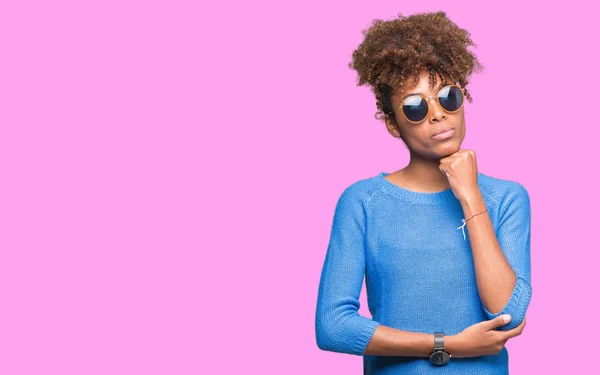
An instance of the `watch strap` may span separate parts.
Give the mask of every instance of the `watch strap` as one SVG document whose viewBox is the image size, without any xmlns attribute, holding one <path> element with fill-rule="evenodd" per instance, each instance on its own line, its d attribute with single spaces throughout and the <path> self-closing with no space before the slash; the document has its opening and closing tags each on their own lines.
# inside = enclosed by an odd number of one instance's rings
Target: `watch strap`
<svg viewBox="0 0 600 375">
<path fill-rule="evenodd" d="M 444 341 L 444 333 L 442 332 L 435 332 L 434 335 L 434 350 L 439 350 L 437 349 L 445 350 Z"/>
</svg>

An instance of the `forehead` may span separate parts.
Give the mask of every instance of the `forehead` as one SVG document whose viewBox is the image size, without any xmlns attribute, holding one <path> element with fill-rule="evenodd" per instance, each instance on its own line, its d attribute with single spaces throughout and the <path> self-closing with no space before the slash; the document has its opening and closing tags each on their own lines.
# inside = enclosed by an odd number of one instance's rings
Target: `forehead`
<svg viewBox="0 0 600 375">
<path fill-rule="evenodd" d="M 430 79 L 430 75 L 428 71 L 423 71 L 417 76 L 418 80 L 415 84 L 412 77 L 410 77 L 403 82 L 403 86 L 396 90 L 394 94 L 395 97 L 402 98 L 412 94 L 416 94 L 420 93 L 426 95 L 433 95 L 444 85 L 448 84 L 453 82 L 448 78 L 444 77 L 444 79 L 438 74 L 436 74 L 436 85 L 432 90 L 430 87 L 431 83 Z"/>
</svg>

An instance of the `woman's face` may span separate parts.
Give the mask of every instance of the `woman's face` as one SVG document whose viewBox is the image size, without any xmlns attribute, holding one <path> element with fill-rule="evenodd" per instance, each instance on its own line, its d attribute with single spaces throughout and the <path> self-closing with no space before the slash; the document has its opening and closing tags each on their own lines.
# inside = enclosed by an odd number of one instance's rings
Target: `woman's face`
<svg viewBox="0 0 600 375">
<path fill-rule="evenodd" d="M 386 122 L 388 130 L 395 137 L 402 138 L 413 155 L 428 159 L 439 159 L 451 155 L 459 150 L 466 133 L 464 113 L 464 105 L 458 112 L 452 113 L 445 112 L 434 97 L 428 100 L 429 108 L 429 115 L 421 123 L 411 123 L 403 116 L 401 108 L 396 109 L 395 116 L 398 127 L 394 126 L 388 118 Z M 426 97 L 437 95 L 439 90 L 449 83 L 455 84 L 455 82 L 442 82 L 438 74 L 435 81 L 437 86 L 430 90 L 429 71 L 423 71 L 419 76 L 419 80 L 416 86 L 411 88 L 412 78 L 406 79 L 404 92 L 397 92 L 391 97 L 393 107 L 397 108 L 402 104 L 405 97 L 409 94 L 421 93 Z M 448 138 L 438 139 L 433 138 L 434 133 L 443 128 L 450 128 L 454 130 L 454 134 Z"/>
</svg>

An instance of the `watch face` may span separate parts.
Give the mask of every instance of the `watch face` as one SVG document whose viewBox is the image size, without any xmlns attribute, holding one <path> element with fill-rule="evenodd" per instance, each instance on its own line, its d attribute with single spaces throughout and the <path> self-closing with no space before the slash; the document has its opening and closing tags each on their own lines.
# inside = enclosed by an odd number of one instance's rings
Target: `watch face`
<svg viewBox="0 0 600 375">
<path fill-rule="evenodd" d="M 433 353 L 432 353 L 430 357 L 431 362 L 435 364 L 441 365 L 446 363 L 448 362 L 450 357 L 448 353 L 444 351 L 437 351 Z"/>
</svg>

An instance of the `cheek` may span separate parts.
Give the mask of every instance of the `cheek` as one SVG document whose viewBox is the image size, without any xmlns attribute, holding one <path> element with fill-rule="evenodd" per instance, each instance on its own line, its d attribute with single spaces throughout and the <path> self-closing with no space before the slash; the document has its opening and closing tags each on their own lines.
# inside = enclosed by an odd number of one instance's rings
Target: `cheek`
<svg viewBox="0 0 600 375">
<path fill-rule="evenodd" d="M 460 124 L 461 130 L 461 140 L 463 140 L 465 138 L 466 132 L 467 131 L 465 122 L 463 117 L 461 120 L 461 126 Z"/>
<path fill-rule="evenodd" d="M 431 138 L 428 132 L 420 131 L 415 131 L 410 132 L 408 136 L 408 142 L 411 147 L 415 150 L 425 152 L 435 146 L 435 140 L 431 139 Z"/>
</svg>

